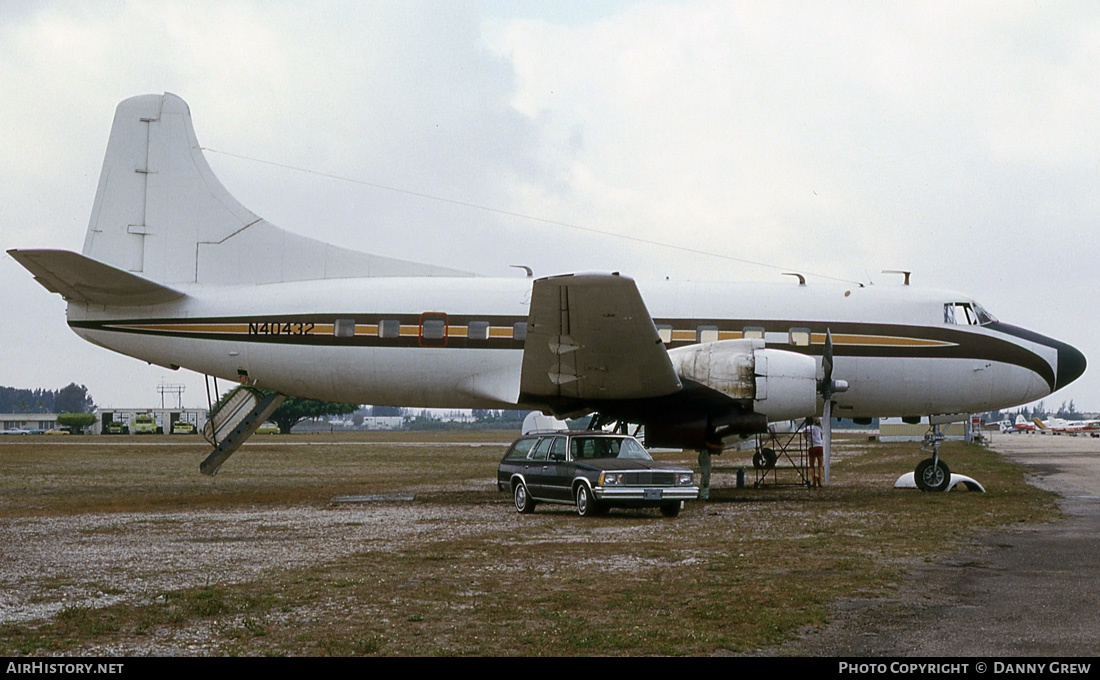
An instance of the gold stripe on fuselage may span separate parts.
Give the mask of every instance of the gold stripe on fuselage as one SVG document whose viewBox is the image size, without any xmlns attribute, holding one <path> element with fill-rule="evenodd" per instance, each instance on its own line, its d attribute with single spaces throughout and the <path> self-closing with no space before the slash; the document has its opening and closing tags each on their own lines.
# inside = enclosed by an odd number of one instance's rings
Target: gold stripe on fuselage
<svg viewBox="0 0 1100 680">
<path fill-rule="evenodd" d="M 280 326 L 283 334 L 326 336 L 335 334 L 335 324 L 320 322 L 220 322 L 202 321 L 195 322 L 125 323 L 107 324 L 105 328 L 132 331 L 173 334 L 212 334 L 235 335 L 280 334 L 257 328 Z M 953 346 L 958 343 L 919 337 L 838 333 L 833 335 L 833 343 L 837 346 L 862 347 L 899 347 L 928 348 Z M 699 337 L 697 329 L 666 329 L 662 334 L 674 343 L 695 343 Z M 355 337 L 379 337 L 380 325 L 374 323 L 355 324 Z M 490 339 L 512 339 L 514 334 L 513 326 L 490 326 L 487 331 Z M 400 324 L 397 337 L 408 338 L 420 337 L 420 326 L 412 324 Z M 469 337 L 469 327 L 465 325 L 447 325 L 447 337 L 464 338 Z M 718 341 L 743 339 L 744 331 L 715 331 Z M 825 333 L 811 333 L 810 345 L 824 345 L 826 337 Z M 775 347 L 783 343 L 770 343 Z"/>
</svg>

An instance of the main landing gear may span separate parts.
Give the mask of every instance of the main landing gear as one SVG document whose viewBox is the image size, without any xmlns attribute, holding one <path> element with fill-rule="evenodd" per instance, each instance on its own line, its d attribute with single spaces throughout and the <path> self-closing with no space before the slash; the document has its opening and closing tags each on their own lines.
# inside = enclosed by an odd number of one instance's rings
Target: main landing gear
<svg viewBox="0 0 1100 680">
<path fill-rule="evenodd" d="M 951 473 L 946 463 L 939 458 L 939 445 L 944 439 L 940 425 L 934 424 L 930 433 L 926 435 L 921 450 L 932 452 L 932 457 L 922 460 L 916 467 L 914 473 L 914 480 L 918 488 L 922 491 L 947 491 L 950 487 Z"/>
</svg>

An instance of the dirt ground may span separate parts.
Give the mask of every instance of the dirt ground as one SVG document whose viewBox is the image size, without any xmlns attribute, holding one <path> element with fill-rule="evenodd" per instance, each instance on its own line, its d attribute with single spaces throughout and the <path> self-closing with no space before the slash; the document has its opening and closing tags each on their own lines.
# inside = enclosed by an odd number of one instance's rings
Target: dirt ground
<svg viewBox="0 0 1100 680">
<path fill-rule="evenodd" d="M 484 535 L 520 519 L 502 498 L 490 504 L 360 503 L 254 508 L 191 509 L 136 512 L 99 512 L 11 518 L 0 524 L 0 624 L 43 620 L 69 607 L 101 607 L 117 602 L 151 602 L 162 593 L 189 587 L 250 582 L 272 567 L 296 568 L 358 554 L 395 552 L 412 544 L 431 545 L 463 534 Z M 831 623 L 781 647 L 756 650 L 757 655 L 856 656 L 923 656 L 1094 655 L 1100 652 L 1100 458 L 1100 439 L 1031 435 L 997 436 L 994 448 L 1034 469 L 1033 484 L 1061 493 L 1066 519 L 1051 525 L 1027 526 L 986 536 L 966 549 L 911 567 L 907 584 L 888 597 L 840 601 L 832 608 Z M 82 648 L 76 654 L 209 654 L 206 632 L 198 626 L 176 631 L 170 639 L 152 636 L 115 648 Z M 658 521 L 622 522 L 599 528 L 600 536 L 586 540 L 610 539 L 609 531 L 640 539 L 664 526 Z M 535 515 L 562 532 L 576 527 L 555 517 Z M 739 513 L 744 503 L 716 506 L 715 513 Z M 637 564 L 613 565 L 617 573 L 635 573 Z"/>
<path fill-rule="evenodd" d="M 832 623 L 776 650 L 760 650 L 770 654 L 820 656 L 962 656 L 979 657 L 1024 656 L 1044 657 L 1093 656 L 1100 654 L 1100 438 L 1015 434 L 994 436 L 992 448 L 1034 470 L 1032 484 L 1059 493 L 1065 520 L 1050 524 L 985 535 L 975 546 L 911 570 L 907 585 L 893 597 L 869 600 L 850 600 L 836 604 Z"/>
</svg>

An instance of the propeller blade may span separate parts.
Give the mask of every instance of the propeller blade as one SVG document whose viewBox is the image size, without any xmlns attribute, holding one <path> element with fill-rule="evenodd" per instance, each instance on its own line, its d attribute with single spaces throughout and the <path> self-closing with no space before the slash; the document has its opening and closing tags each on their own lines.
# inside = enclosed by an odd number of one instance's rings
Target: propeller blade
<svg viewBox="0 0 1100 680">
<path fill-rule="evenodd" d="M 833 343 L 831 335 L 831 330 L 827 329 L 825 342 L 822 359 L 823 377 L 821 389 L 822 394 L 827 400 L 831 393 L 832 385 L 833 359 Z"/>
</svg>

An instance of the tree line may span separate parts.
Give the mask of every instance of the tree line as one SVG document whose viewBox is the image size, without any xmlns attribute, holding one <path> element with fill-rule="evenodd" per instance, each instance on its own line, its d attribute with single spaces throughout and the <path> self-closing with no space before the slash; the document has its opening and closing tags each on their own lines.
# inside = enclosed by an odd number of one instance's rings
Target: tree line
<svg viewBox="0 0 1100 680">
<path fill-rule="evenodd" d="M 94 411 L 96 406 L 86 386 L 71 383 L 65 387 L 56 390 L 40 389 L 29 389 L 0 386 L 0 413 L 22 414 L 27 413 L 89 413 Z"/>
</svg>

